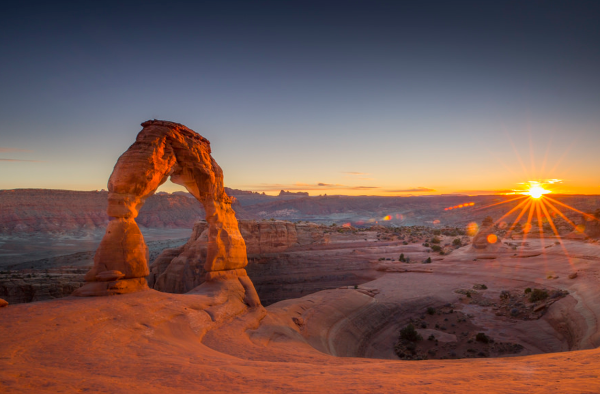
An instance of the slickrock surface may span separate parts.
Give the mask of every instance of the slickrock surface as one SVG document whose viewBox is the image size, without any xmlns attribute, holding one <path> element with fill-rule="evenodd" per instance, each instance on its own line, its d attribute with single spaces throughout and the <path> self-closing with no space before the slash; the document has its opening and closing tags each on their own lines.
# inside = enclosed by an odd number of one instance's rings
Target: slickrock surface
<svg viewBox="0 0 600 394">
<path fill-rule="evenodd" d="M 94 267 L 84 276 L 87 283 L 73 294 L 83 296 L 120 294 L 147 289 L 147 283 L 145 277 L 149 275 L 148 262 L 149 253 L 142 234 L 135 220 L 146 199 L 154 193 L 158 187 L 168 179 L 183 186 L 203 205 L 208 225 L 206 256 L 204 263 L 207 280 L 218 280 L 222 278 L 239 277 L 253 305 L 260 305 L 258 297 L 243 268 L 247 265 L 246 248 L 231 204 L 231 200 L 224 191 L 222 170 L 211 156 L 210 142 L 185 126 L 171 122 L 155 120 L 144 122 L 135 142 L 118 160 L 108 182 L 108 215 L 112 218 L 94 257 Z M 124 274 L 124 278 L 114 281 L 105 281 L 99 275 L 106 271 L 118 271 Z"/>
<path fill-rule="evenodd" d="M 600 360 L 598 317 L 600 313 L 599 267 L 600 248 L 594 244 L 565 240 L 571 263 L 559 245 L 544 249 L 547 255 L 519 259 L 511 257 L 511 252 L 500 252 L 495 260 L 473 261 L 473 254 L 467 246 L 427 265 L 434 272 L 389 272 L 357 288 L 334 289 L 253 309 L 244 302 L 244 290 L 238 280 L 207 282 L 188 294 L 169 294 L 150 290 L 112 297 L 74 298 L 9 306 L 0 310 L 0 391 L 13 393 L 96 392 L 130 393 L 197 392 L 279 392 L 302 393 L 349 392 L 363 393 L 432 392 L 454 393 L 477 392 L 508 393 L 596 393 L 600 391 L 598 364 Z M 519 343 L 524 351 L 509 358 L 461 358 L 460 346 L 455 360 L 399 361 L 393 350 L 401 327 L 424 314 L 429 306 L 446 310 L 449 303 L 477 329 L 500 343 Z M 570 294 L 550 304 L 539 319 L 529 320 L 496 314 L 493 303 L 504 303 L 499 296 L 505 291 L 516 294 L 525 287 L 565 290 Z M 439 338 L 439 348 L 452 346 L 453 338 L 461 335 L 441 314 L 436 322 L 448 325 L 446 330 L 427 328 Z M 472 289 L 477 285 L 480 299 L 455 292 L 460 289 Z M 531 240 L 525 251 L 538 249 L 540 240 Z M 422 263 L 387 262 L 414 267 Z M 574 268 L 579 273 L 576 279 L 567 279 Z M 550 270 L 557 278 L 548 280 Z"/>
<path fill-rule="evenodd" d="M 192 289 L 205 281 L 206 273 L 205 265 L 208 254 L 208 245 L 209 227 L 207 221 L 199 221 L 195 225 L 189 241 L 184 245 L 177 248 L 167 249 L 151 264 L 148 280 L 150 286 L 157 290 L 172 293 L 184 293 Z M 269 269 L 273 270 L 280 252 L 296 247 L 322 243 L 326 227 L 310 223 L 294 223 L 282 221 L 265 221 L 239 220 L 239 226 L 240 232 L 246 244 L 247 252 L 251 259 L 263 259 L 262 255 L 275 254 L 272 258 L 267 256 Z M 261 278 L 260 273 L 256 272 L 255 267 L 251 267 L 254 278 Z M 294 271 L 292 267 L 288 267 L 288 272 Z M 302 268 L 306 269 L 307 265 Z"/>
</svg>

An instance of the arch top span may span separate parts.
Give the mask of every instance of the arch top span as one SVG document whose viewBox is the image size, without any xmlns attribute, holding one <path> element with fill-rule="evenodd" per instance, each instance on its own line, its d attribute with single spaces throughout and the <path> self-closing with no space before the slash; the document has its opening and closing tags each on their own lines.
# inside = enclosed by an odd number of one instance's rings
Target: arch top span
<svg viewBox="0 0 600 394">
<path fill-rule="evenodd" d="M 86 275 L 85 279 L 87 283 L 74 295 L 96 295 L 125 293 L 147 287 L 145 278 L 148 274 L 148 250 L 135 219 L 146 199 L 150 196 L 168 179 L 183 186 L 204 206 L 209 229 L 207 254 L 204 267 L 207 272 L 207 278 L 236 277 L 245 276 L 244 268 L 247 264 L 245 243 L 240 233 L 231 202 L 224 189 L 222 169 L 212 157 L 209 141 L 184 125 L 163 120 L 150 120 L 145 122 L 134 143 L 120 156 L 108 181 L 108 214 L 111 219 L 94 258 L 94 266 Z M 243 278 L 242 283 L 248 282 Z"/>
</svg>

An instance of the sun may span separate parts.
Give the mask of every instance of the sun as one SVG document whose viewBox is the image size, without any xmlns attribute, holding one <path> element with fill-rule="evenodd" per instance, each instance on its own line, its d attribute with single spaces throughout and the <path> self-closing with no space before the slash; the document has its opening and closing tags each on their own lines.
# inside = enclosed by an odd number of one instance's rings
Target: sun
<svg viewBox="0 0 600 394">
<path fill-rule="evenodd" d="M 528 189 L 521 191 L 520 194 L 528 196 L 534 199 L 540 199 L 543 195 L 551 193 L 551 191 L 544 188 L 545 184 L 535 181 L 529 181 L 527 185 L 528 185 Z"/>
<path fill-rule="evenodd" d="M 535 199 L 539 199 L 540 198 L 545 194 L 551 193 L 550 192 L 550 191 L 543 188 L 542 186 L 538 185 L 532 185 L 527 192 L 524 193 Z"/>
</svg>

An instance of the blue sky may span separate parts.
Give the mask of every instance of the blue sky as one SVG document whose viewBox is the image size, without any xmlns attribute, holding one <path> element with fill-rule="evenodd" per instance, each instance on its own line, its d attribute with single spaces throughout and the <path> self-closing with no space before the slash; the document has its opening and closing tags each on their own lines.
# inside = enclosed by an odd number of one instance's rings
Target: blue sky
<svg viewBox="0 0 600 394">
<path fill-rule="evenodd" d="M 555 178 L 563 180 L 557 191 L 600 194 L 600 155 L 596 155 L 600 140 L 600 4 L 596 2 L 479 2 L 399 2 L 311 2 L 143 2 L 62 3 L 10 5 L 0 17 L 0 43 L 3 57 L 0 78 L 0 188 L 53 188 L 87 190 L 104 188 L 117 158 L 134 140 L 142 121 L 155 118 L 181 122 L 211 140 L 213 155 L 225 172 L 225 184 L 231 187 L 275 193 L 280 189 L 305 190 L 313 194 L 372 194 L 395 195 L 467 192 L 485 193 L 515 188 L 519 182 Z M 168 182 L 162 190 L 179 190 Z"/>
</svg>

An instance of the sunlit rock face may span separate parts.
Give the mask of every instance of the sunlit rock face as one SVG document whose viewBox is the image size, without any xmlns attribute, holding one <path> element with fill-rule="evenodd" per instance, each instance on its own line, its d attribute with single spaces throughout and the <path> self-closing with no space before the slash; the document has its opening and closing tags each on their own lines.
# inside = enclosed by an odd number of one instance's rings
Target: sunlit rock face
<svg viewBox="0 0 600 394">
<path fill-rule="evenodd" d="M 189 241 L 182 247 L 164 250 L 152 264 L 149 278 L 150 286 L 157 290 L 172 293 L 184 293 L 204 282 L 207 273 L 206 262 L 208 254 L 210 227 L 207 221 L 201 220 L 195 224 Z M 295 223 L 283 221 L 267 221 L 239 220 L 239 227 L 240 232 L 245 242 L 247 253 L 251 255 L 267 253 L 275 253 L 283 251 L 298 243 L 298 234 Z M 302 240 L 309 237 L 301 236 Z"/>
<path fill-rule="evenodd" d="M 208 227 L 206 243 L 206 256 L 202 267 L 207 273 L 207 280 L 225 277 L 214 272 L 231 271 L 224 276 L 244 277 L 247 263 L 245 243 L 240 233 L 230 199 L 224 191 L 222 170 L 211 156 L 210 142 L 190 129 L 180 124 L 164 121 L 155 120 L 142 123 L 143 129 L 138 135 L 135 142 L 119 159 L 108 182 L 108 214 L 111 219 L 103 239 L 95 255 L 93 268 L 87 273 L 85 279 L 89 283 L 76 291 L 74 295 L 104 295 L 125 293 L 147 288 L 145 277 L 149 275 L 148 262 L 148 251 L 142 235 L 135 220 L 141 207 L 149 196 L 170 177 L 171 181 L 184 186 L 203 206 L 206 212 L 206 222 Z M 111 275 L 101 275 L 106 271 L 116 271 Z M 247 288 L 247 281 L 242 278 L 241 283 Z M 123 276 L 117 280 L 106 280 L 117 276 Z M 259 303 L 256 295 L 254 302 Z"/>
<path fill-rule="evenodd" d="M 160 291 L 172 293 L 185 293 L 204 282 L 208 272 L 205 267 L 205 261 L 208 255 L 209 235 L 210 229 L 207 221 L 201 220 L 195 223 L 191 237 L 187 243 L 177 248 L 166 249 L 152 262 L 148 279 L 150 287 Z M 314 244 L 320 244 L 324 242 L 324 227 L 313 223 L 295 223 L 277 220 L 271 221 L 239 220 L 239 230 L 245 242 L 248 255 L 255 259 L 271 261 L 279 261 L 279 253 L 298 247 Z M 281 268 L 289 272 L 293 272 L 299 268 L 294 264 Z M 255 280 L 261 281 L 260 275 L 263 271 L 250 266 L 256 273 Z M 272 264 L 258 264 L 267 269 L 273 270 Z"/>
</svg>

